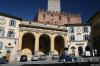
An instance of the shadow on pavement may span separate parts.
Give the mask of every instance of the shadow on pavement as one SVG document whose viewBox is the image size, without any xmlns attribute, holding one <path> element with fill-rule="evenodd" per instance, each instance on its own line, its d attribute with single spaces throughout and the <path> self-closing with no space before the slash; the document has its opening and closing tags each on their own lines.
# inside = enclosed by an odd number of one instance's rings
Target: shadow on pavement
<svg viewBox="0 0 100 66">
<path fill-rule="evenodd" d="M 20 66 L 62 66 L 64 64 L 62 63 L 58 63 L 56 64 L 25 64 Z"/>
<path fill-rule="evenodd" d="M 91 65 L 90 62 L 79 63 L 75 62 L 77 63 L 63 63 L 51 64 L 26 64 L 20 66 L 90 66 Z"/>
</svg>

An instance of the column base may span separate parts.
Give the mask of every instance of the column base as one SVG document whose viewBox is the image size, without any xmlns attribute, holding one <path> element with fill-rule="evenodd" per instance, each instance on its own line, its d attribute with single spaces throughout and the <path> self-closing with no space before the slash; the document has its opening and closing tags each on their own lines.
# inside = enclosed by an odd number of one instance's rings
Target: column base
<svg viewBox="0 0 100 66">
<path fill-rule="evenodd" d="M 59 55 L 57 51 L 55 49 L 54 51 L 50 51 L 50 55 Z"/>
</svg>

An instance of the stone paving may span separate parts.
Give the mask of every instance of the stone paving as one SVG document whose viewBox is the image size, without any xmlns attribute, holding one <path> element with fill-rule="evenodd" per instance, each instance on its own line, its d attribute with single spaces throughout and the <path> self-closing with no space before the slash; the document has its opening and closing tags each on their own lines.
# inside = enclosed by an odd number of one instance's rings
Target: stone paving
<svg viewBox="0 0 100 66">
<path fill-rule="evenodd" d="M 0 66 L 23 66 L 23 65 L 26 65 L 27 66 L 27 63 L 29 65 L 29 64 L 32 65 L 32 64 L 34 65 L 34 64 L 37 64 L 39 66 L 39 63 L 40 65 L 44 65 L 47 64 L 47 66 L 48 66 L 48 64 L 55 64 L 56 65 L 56 64 L 63 64 L 62 62 L 58 62 L 58 60 L 40 60 L 40 61 L 28 61 L 28 62 L 13 62 L 13 63 L 9 63 L 9 64 L 0 64 Z M 71 62 L 69 63 L 69 62 L 66 62 L 66 64 L 67 66 L 75 66 L 75 64 L 79 63 L 77 64 L 84 63 L 85 62 L 86 63 L 87 62 L 87 64 L 90 64 L 90 66 L 100 66 L 100 57 L 88 57 L 88 58 L 78 58 L 78 60 L 77 63 L 76 62 Z M 74 63 L 74 65 L 69 65 L 69 64 L 73 64 Z M 93 62 L 98 62 L 98 63 L 93 63 Z M 80 66 L 80 65 L 77 65 Z M 57 65 L 57 66 L 59 66 Z M 89 62 L 90 61 L 90 62 Z M 92 63 L 91 62 L 92 62 Z M 82 66 L 82 65 L 81 66 Z"/>
</svg>

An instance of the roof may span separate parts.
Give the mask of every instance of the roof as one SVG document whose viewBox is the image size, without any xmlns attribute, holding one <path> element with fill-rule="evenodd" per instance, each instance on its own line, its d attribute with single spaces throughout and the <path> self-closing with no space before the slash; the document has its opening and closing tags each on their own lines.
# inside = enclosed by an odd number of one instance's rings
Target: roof
<svg viewBox="0 0 100 66">
<path fill-rule="evenodd" d="M 97 15 L 100 14 L 100 11 L 98 11 L 86 22 L 89 23 L 90 23 L 93 18 Z"/>
<path fill-rule="evenodd" d="M 7 17 L 13 18 L 14 19 L 21 20 L 22 22 L 22 18 L 16 16 L 10 15 L 6 13 L 0 12 L 0 15 Z"/>
</svg>

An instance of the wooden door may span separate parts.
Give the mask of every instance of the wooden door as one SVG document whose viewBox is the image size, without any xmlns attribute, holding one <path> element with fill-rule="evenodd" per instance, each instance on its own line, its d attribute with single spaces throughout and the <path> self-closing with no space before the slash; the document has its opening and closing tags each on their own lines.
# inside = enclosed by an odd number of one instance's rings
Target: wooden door
<svg viewBox="0 0 100 66">
<path fill-rule="evenodd" d="M 10 56 L 11 52 L 9 51 L 7 51 L 6 55 L 6 59 L 9 61 L 10 60 Z"/>
</svg>

